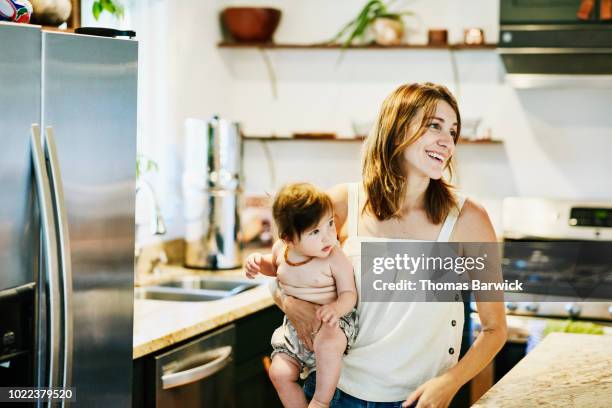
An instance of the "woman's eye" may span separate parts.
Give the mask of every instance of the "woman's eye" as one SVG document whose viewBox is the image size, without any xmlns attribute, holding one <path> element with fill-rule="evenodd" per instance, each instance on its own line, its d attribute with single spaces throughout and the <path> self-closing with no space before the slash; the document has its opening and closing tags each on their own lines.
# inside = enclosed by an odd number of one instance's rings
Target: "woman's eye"
<svg viewBox="0 0 612 408">
<path fill-rule="evenodd" d="M 311 234 L 311 235 L 315 235 L 319 233 L 319 231 L 320 230 L 316 229 L 312 231 Z"/>
<path fill-rule="evenodd" d="M 333 219 L 329 221 L 329 226 L 333 226 L 334 224 L 334 220 Z"/>
<path fill-rule="evenodd" d="M 440 125 L 436 123 L 433 123 L 429 124 L 429 127 L 435 129 L 439 130 L 440 129 Z"/>
<path fill-rule="evenodd" d="M 457 136 L 457 132 L 453 130 L 453 131 L 450 132 L 451 136 L 454 138 L 458 137 Z"/>
</svg>

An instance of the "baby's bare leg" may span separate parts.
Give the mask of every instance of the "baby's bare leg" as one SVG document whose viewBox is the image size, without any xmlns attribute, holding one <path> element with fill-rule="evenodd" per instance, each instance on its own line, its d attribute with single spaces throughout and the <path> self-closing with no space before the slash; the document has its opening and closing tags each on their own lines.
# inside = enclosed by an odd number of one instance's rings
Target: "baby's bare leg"
<svg viewBox="0 0 612 408">
<path fill-rule="evenodd" d="M 279 353 L 274 355 L 269 371 L 269 375 L 282 402 L 284 407 L 289 408 L 303 408 L 307 406 L 307 402 L 302 388 L 298 385 L 297 380 L 299 376 L 299 364 L 291 357 L 283 353 Z"/>
<path fill-rule="evenodd" d="M 333 396 L 339 379 L 341 368 L 341 359 L 347 345 L 347 339 L 340 327 L 338 326 L 331 327 L 324 323 L 315 338 L 314 343 L 314 348 L 316 360 L 316 388 L 315 393 L 309 407 L 327 407 Z"/>
</svg>

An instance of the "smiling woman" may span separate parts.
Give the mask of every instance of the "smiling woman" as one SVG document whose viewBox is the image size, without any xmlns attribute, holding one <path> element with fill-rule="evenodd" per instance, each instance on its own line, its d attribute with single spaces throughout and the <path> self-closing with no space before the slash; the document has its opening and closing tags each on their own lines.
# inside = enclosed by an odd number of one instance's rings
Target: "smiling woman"
<svg viewBox="0 0 612 408">
<path fill-rule="evenodd" d="M 452 159 L 461 128 L 461 120 L 456 100 L 446 87 L 430 83 L 401 85 L 385 99 L 374 127 L 366 140 L 361 182 L 336 186 L 330 190 L 339 241 L 343 243 L 343 250 L 352 262 L 357 293 L 367 286 L 362 280 L 361 263 L 369 256 L 362 253 L 363 244 L 394 242 L 496 242 L 495 233 L 485 210 L 470 199 L 456 193 L 450 183 L 443 178 L 444 172 L 452 170 Z M 447 407 L 459 388 L 484 368 L 501 348 L 507 338 L 503 302 L 476 302 L 479 314 L 485 321 L 486 330 L 482 331 L 463 358 L 459 360 L 464 319 L 464 306 L 458 294 L 453 302 L 367 302 L 361 297 L 357 307 L 359 330 L 353 346 L 342 361 L 342 371 L 330 407 Z M 275 298 L 303 342 L 321 324 L 316 318 L 316 305 L 290 296 L 280 297 Z M 308 399 L 313 396 L 317 375 L 311 374 L 306 381 L 304 391 Z M 477 256 L 468 250 L 462 250 L 461 256 Z"/>
</svg>

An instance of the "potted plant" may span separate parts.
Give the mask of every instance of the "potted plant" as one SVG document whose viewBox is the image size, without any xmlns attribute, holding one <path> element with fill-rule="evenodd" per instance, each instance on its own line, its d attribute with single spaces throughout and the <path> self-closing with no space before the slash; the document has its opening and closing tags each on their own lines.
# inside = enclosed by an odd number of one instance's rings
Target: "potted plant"
<svg viewBox="0 0 612 408">
<path fill-rule="evenodd" d="M 359 39 L 364 43 L 367 33 L 372 32 L 375 42 L 380 45 L 395 45 L 401 43 L 404 32 L 403 16 L 414 15 L 411 11 L 393 12 L 389 11 L 389 6 L 396 1 L 392 0 L 385 2 L 381 0 L 369 0 L 356 17 L 344 26 L 336 36 L 330 42 L 335 43 L 345 38 L 342 42 L 345 48 L 352 44 L 354 40 Z"/>
<path fill-rule="evenodd" d="M 92 12 L 95 19 L 99 20 L 100 15 L 103 11 L 107 11 L 118 19 L 122 18 L 124 14 L 124 7 L 119 1 L 115 0 L 95 0 L 92 5 Z"/>
</svg>

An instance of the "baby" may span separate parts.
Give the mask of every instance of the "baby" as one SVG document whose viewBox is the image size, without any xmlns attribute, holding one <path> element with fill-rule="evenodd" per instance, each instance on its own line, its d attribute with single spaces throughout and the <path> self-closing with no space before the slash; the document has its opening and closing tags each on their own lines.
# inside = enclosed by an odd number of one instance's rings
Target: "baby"
<svg viewBox="0 0 612 408">
<path fill-rule="evenodd" d="M 289 184 L 282 188 L 275 198 L 273 206 L 273 216 L 278 229 L 280 240 L 275 243 L 271 254 L 263 255 L 256 252 L 247 258 L 245 270 L 247 276 L 252 279 L 259 273 L 276 277 L 283 295 L 290 296 L 321 305 L 315 314 L 322 323 L 318 331 L 313 333 L 314 353 L 308 350 L 299 339 L 295 329 L 285 315 L 283 326 L 276 329 L 272 337 L 273 354 L 270 375 L 284 407 L 327 407 L 332 399 L 340 375 L 342 355 L 350 348 L 356 338 L 358 321 L 355 306 L 357 297 L 352 264 L 340 248 L 334 223 L 332 201 L 326 194 L 309 184 Z M 303 377 L 316 367 L 317 371 L 315 393 L 309 406 L 297 381 L 301 373 Z"/>
</svg>

